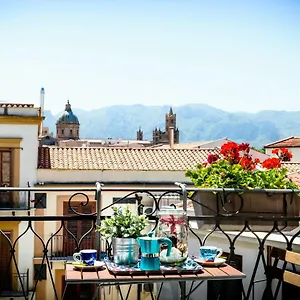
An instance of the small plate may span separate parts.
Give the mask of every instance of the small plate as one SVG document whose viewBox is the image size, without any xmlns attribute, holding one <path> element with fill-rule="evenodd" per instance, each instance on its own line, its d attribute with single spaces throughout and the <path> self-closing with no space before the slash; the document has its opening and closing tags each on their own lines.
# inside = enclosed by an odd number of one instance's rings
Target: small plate
<svg viewBox="0 0 300 300">
<path fill-rule="evenodd" d="M 221 258 L 216 258 L 214 262 L 205 261 L 201 258 L 196 258 L 193 260 L 200 264 L 204 266 L 218 266 L 223 265 L 226 261 L 225 259 Z"/>
<path fill-rule="evenodd" d="M 81 265 L 74 263 L 72 263 L 73 266 L 75 270 L 96 270 L 104 267 L 105 265 L 106 264 L 102 261 L 95 261 L 93 266 L 89 266 Z"/>
</svg>

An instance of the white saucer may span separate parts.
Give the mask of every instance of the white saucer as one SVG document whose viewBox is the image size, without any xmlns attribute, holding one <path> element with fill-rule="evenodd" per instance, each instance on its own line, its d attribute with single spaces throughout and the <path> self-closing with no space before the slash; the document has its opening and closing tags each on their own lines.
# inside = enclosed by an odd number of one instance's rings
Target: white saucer
<svg viewBox="0 0 300 300">
<path fill-rule="evenodd" d="M 88 266 L 77 264 L 75 263 L 77 262 L 73 262 L 72 264 L 75 270 L 96 270 L 105 266 L 105 263 L 102 261 L 95 261 L 93 266 Z"/>
<path fill-rule="evenodd" d="M 211 262 L 207 261 L 205 261 L 201 258 L 196 258 L 193 260 L 200 264 L 204 266 L 218 266 L 223 265 L 226 261 L 225 259 L 221 258 L 216 258 L 215 261 Z"/>
</svg>

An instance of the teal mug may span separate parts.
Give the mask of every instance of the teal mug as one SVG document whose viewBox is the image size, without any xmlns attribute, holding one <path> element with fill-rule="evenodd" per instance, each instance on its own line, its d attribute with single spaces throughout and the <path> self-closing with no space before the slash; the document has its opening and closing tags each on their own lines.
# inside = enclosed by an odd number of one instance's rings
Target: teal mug
<svg viewBox="0 0 300 300">
<path fill-rule="evenodd" d="M 203 261 L 210 262 L 214 262 L 216 258 L 218 258 L 223 254 L 223 250 L 214 246 L 203 246 L 201 247 L 200 248 L 200 257 Z"/>
</svg>

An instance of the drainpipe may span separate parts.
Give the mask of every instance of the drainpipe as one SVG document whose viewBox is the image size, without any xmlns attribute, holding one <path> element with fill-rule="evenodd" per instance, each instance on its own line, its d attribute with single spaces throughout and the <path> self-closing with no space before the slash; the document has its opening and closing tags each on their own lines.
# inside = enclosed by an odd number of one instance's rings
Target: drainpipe
<svg viewBox="0 0 300 300">
<path fill-rule="evenodd" d="M 44 102 L 45 92 L 44 88 L 41 88 L 40 95 L 40 116 L 43 117 L 44 115 Z M 40 126 L 40 130 L 39 135 L 42 136 L 43 126 L 43 121 L 41 121 Z"/>
</svg>

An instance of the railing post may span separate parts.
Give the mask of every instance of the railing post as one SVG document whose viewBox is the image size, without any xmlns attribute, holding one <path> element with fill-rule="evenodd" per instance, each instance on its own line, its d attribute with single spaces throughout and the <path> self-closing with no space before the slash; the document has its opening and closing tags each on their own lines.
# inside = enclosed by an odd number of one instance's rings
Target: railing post
<svg viewBox="0 0 300 300">
<path fill-rule="evenodd" d="M 104 185 L 96 181 L 96 187 L 95 198 L 97 205 L 97 214 L 96 225 L 100 225 L 101 221 L 101 186 Z M 102 259 L 101 258 L 101 242 L 100 237 L 101 239 L 100 232 L 96 231 L 95 237 L 96 239 L 95 243 L 97 252 L 98 252 L 98 260 Z"/>
<path fill-rule="evenodd" d="M 27 209 L 30 210 L 30 197 L 31 199 L 30 194 L 31 194 L 30 190 L 28 190 L 27 195 Z M 27 182 L 27 187 L 30 188 L 30 184 L 31 183 Z"/>
<path fill-rule="evenodd" d="M 29 294 L 29 269 L 27 269 L 27 273 L 26 286 L 26 296 L 30 295 Z"/>
<path fill-rule="evenodd" d="M 182 183 L 176 182 L 175 181 L 175 185 L 179 186 L 181 188 L 182 192 L 182 198 L 181 198 L 183 202 L 183 208 L 184 212 L 187 212 L 187 194 L 186 185 Z"/>
<path fill-rule="evenodd" d="M 51 233 L 50 236 L 50 255 L 52 261 L 53 258 L 53 233 Z"/>
</svg>

